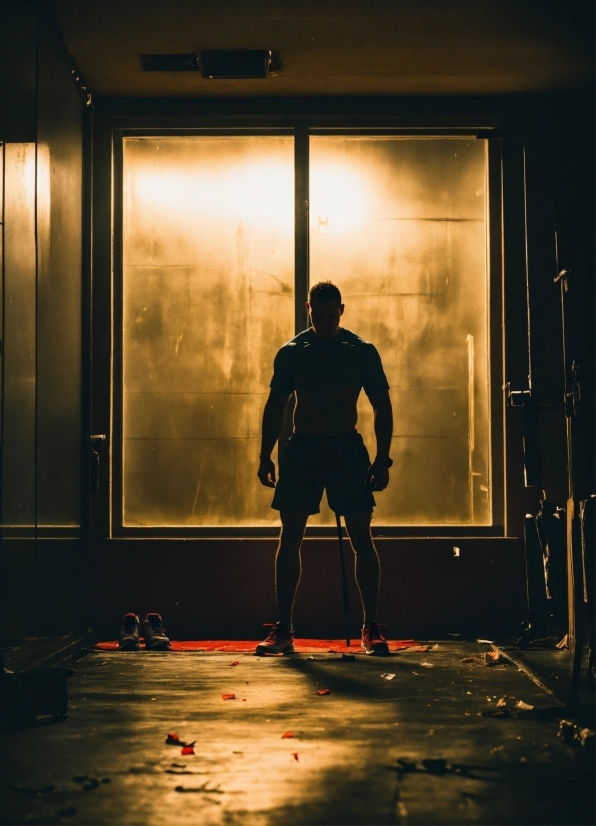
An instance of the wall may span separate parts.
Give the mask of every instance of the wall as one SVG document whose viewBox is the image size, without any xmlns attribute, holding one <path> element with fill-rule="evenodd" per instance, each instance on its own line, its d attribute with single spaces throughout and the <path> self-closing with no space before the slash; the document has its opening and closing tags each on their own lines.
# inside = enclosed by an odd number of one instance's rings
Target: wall
<svg viewBox="0 0 596 826">
<path fill-rule="evenodd" d="M 3 12 L 1 55 L 2 133 L 6 146 L 3 177 L 12 185 L 5 200 L 3 296 L 4 308 L 3 493 L 0 636 L 5 639 L 33 635 L 85 631 L 87 584 L 91 585 L 91 622 L 105 636 L 116 636 L 122 612 L 161 610 L 173 636 L 261 636 L 260 622 L 275 618 L 273 596 L 274 540 L 110 540 L 107 477 L 108 445 L 101 447 L 103 472 L 90 523 L 84 516 L 87 503 L 86 461 L 82 464 L 83 427 L 87 373 L 81 366 L 81 353 L 92 362 L 93 418 L 91 432 L 110 434 L 111 282 L 111 128 L 141 117 L 147 122 L 190 124 L 224 117 L 235 107 L 236 115 L 290 118 L 334 112 L 337 117 L 395 114 L 500 123 L 503 140 L 519 143 L 522 178 L 504 194 L 505 359 L 503 377 L 523 390 L 531 367 L 542 441 L 542 484 L 548 497 L 563 505 L 566 496 L 565 425 L 563 413 L 559 299 L 551 278 L 555 275 L 554 214 L 565 217 L 565 250 L 581 259 L 575 311 L 582 331 L 577 347 L 586 364 L 582 491 L 592 484 L 590 453 L 593 413 L 589 320 L 593 297 L 593 247 L 585 239 L 594 234 L 590 211 L 577 207 L 585 197 L 593 138 L 576 141 L 577 127 L 585 136 L 593 134 L 592 118 L 576 114 L 590 108 L 590 94 L 483 99 L 291 100 L 267 101 L 102 101 L 96 132 L 94 279 L 82 275 L 82 205 L 83 111 L 50 28 L 38 24 L 34 5 L 24 3 Z M 507 536 L 503 537 L 402 538 L 378 542 L 384 569 L 381 614 L 393 636 L 439 636 L 453 631 L 486 636 L 514 635 L 525 612 L 523 521 L 525 512 L 535 512 L 541 489 L 523 487 L 522 411 L 505 408 Z M 309 539 L 304 543 L 305 569 L 295 618 L 301 635 L 340 636 L 342 629 L 337 553 L 334 541 Z M 82 293 L 92 289 L 95 323 L 92 348 L 82 345 Z M 90 579 L 83 536 L 88 529 L 93 538 Z M 33 152 L 34 178 L 17 173 Z M 531 355 L 528 362 L 527 296 L 530 302 Z M 452 555 L 454 543 L 462 549 L 458 560 Z M 359 604 L 351 582 L 351 604 Z"/>
<path fill-rule="evenodd" d="M 416 99 L 239 100 L 235 101 L 96 100 L 94 170 L 94 276 L 93 431 L 110 433 L 110 309 L 112 297 L 112 129 L 135 126 L 184 127 L 222 123 L 229 117 L 291 120 L 331 115 L 348 121 L 354 117 L 421 119 L 498 126 L 497 138 L 503 141 L 503 191 L 496 201 L 496 222 L 505 221 L 504 243 L 493 262 L 497 287 L 503 274 L 505 336 L 502 373 L 498 378 L 494 414 L 505 419 L 504 437 L 503 486 L 507 512 L 504 536 L 456 531 L 445 540 L 418 531 L 418 536 L 378 540 L 383 569 L 381 616 L 394 636 L 438 637 L 451 632 L 482 636 L 515 636 L 526 616 L 523 529 L 525 513 L 537 511 L 541 488 L 524 488 L 523 411 L 507 406 L 501 388 L 509 380 L 516 389 L 527 389 L 530 369 L 536 373 L 542 351 L 554 352 L 554 363 L 540 389 L 545 402 L 560 403 L 561 361 L 553 328 L 544 326 L 540 314 L 556 319 L 557 293 L 543 290 L 544 267 L 554 267 L 552 204 L 552 161 L 548 146 L 531 139 L 548 118 L 543 97 Z M 109 493 L 106 477 L 92 505 L 92 626 L 105 637 L 116 637 L 123 612 L 160 610 L 173 637 L 260 637 L 262 621 L 274 620 L 273 578 L 274 540 L 109 539 Z M 296 624 L 301 635 L 339 636 L 343 633 L 336 542 L 308 538 L 304 544 L 304 576 L 296 607 Z M 545 441 L 543 465 L 550 496 L 558 495 L 564 470 L 564 420 L 560 406 L 548 411 L 554 421 Z M 532 328 L 534 363 L 530 364 L 527 303 L 529 284 L 537 320 Z M 354 629 L 359 623 L 358 596 L 351 582 Z M 532 163 L 532 192 L 526 189 L 528 163 Z M 528 257 L 526 224 L 531 236 L 532 257 Z M 460 558 L 453 557 L 453 544 L 462 549 Z M 502 347 L 498 330 L 492 346 Z"/>
<path fill-rule="evenodd" d="M 161 611 L 168 634 L 175 639 L 261 639 L 264 623 L 278 620 L 274 596 L 274 559 L 277 542 L 273 540 L 231 540 L 144 540 L 99 542 L 93 544 L 91 613 L 95 630 L 105 639 L 117 639 L 123 614 L 131 610 L 144 617 L 148 611 Z M 460 557 L 453 556 L 454 540 L 377 540 L 382 569 L 379 616 L 391 638 L 439 638 L 458 632 L 473 638 L 514 637 L 525 614 L 525 596 L 523 543 L 519 540 L 457 539 Z M 303 544 L 303 572 L 295 608 L 295 626 L 300 637 L 339 639 L 345 632 L 337 540 L 308 539 Z M 343 541 L 351 610 L 351 634 L 357 638 L 362 618 L 353 572 L 353 555 L 348 542 Z"/>
<path fill-rule="evenodd" d="M 69 74 L 58 34 L 40 5 L 25 3 L 5 8 L 2 14 L 2 52 L 1 83 L 4 113 L 0 136 L 4 142 L 4 179 L 6 195 L 3 229 L 4 252 L 2 280 L 4 304 L 2 353 L 4 377 L 2 408 L 2 526 L 0 638 L 9 639 L 32 635 L 65 634 L 86 629 L 85 556 L 81 539 L 81 461 L 82 397 L 81 388 L 82 284 L 83 102 Z"/>
</svg>

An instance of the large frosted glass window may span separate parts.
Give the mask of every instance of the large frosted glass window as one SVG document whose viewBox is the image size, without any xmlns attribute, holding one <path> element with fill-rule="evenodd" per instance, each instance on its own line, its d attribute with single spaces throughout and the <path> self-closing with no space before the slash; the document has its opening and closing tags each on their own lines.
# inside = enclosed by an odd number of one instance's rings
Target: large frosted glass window
<svg viewBox="0 0 596 826">
<path fill-rule="evenodd" d="M 390 488 L 378 495 L 374 518 L 378 525 L 491 525 L 487 251 L 485 142 L 466 139 L 444 139 L 314 136 L 310 140 L 310 283 L 331 278 L 341 289 L 346 306 L 343 325 L 378 346 L 387 372 L 394 411 L 393 466 Z M 363 393 L 359 403 L 359 427 L 373 455 L 375 447 L 371 407 Z M 331 515 L 326 507 L 313 523 L 332 524 Z"/>
<path fill-rule="evenodd" d="M 294 335 L 295 251 L 294 225 L 294 142 L 292 136 L 186 136 L 125 137 L 123 148 L 122 522 L 125 527 L 263 527 L 279 525 L 278 513 L 270 509 L 271 493 L 256 480 L 261 418 L 276 350 Z M 347 307 L 342 324 L 378 346 L 388 376 L 394 410 L 393 468 L 390 487 L 378 495 L 374 523 L 379 526 L 491 525 L 490 390 L 489 360 L 487 178 L 486 142 L 467 138 L 316 135 L 309 139 L 309 254 L 311 283 L 330 278 L 340 286 Z M 358 425 L 372 454 L 375 448 L 371 407 L 361 394 Z M 325 500 L 320 514 L 310 525 L 333 525 Z"/>
<path fill-rule="evenodd" d="M 270 496 L 256 479 L 262 409 L 267 395 L 273 357 L 278 347 L 294 335 L 294 163 L 292 136 L 174 136 L 125 138 L 123 144 L 123 525 L 128 526 L 256 526 L 276 524 L 277 514 L 270 509 Z"/>
</svg>

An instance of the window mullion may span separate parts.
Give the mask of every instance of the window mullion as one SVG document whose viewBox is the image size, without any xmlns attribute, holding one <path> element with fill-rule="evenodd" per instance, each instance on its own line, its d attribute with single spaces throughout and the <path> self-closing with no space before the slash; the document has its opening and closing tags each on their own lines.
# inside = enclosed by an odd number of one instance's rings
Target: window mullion
<svg viewBox="0 0 596 826">
<path fill-rule="evenodd" d="M 295 172 L 295 332 L 299 333 L 307 327 L 307 315 L 305 305 L 307 300 L 309 280 L 309 130 L 306 124 L 296 125 L 294 144 Z"/>
</svg>

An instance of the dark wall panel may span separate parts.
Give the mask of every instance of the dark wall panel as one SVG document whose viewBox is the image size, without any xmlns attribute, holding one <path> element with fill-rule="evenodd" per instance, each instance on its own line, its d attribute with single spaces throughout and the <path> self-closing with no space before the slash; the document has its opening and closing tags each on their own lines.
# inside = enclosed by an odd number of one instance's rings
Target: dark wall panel
<svg viewBox="0 0 596 826">
<path fill-rule="evenodd" d="M 5 531 L 19 530 L 32 537 L 35 524 L 36 329 L 36 226 L 35 215 L 36 193 L 36 147 L 34 142 L 6 143 L 4 155 L 4 178 L 5 198 L 4 221 L 4 295 L 2 444 L 2 526 Z"/>
<path fill-rule="evenodd" d="M 36 22 L 35 3 L 0 3 L 0 139 L 16 143 L 35 141 L 36 137 L 36 45 L 35 38 Z"/>
<path fill-rule="evenodd" d="M 3 642 L 35 636 L 48 636 L 83 635 L 86 630 L 87 591 L 86 586 L 86 557 L 80 540 L 21 540 L 4 541 L 0 561 L 0 580 L 2 584 L 2 603 L 0 607 L 0 638 Z"/>
<path fill-rule="evenodd" d="M 259 639 L 263 633 L 262 623 L 277 620 L 274 587 L 275 540 L 164 541 L 128 541 L 95 542 L 92 555 L 91 623 L 104 639 L 117 639 L 123 614 L 131 610 L 143 616 L 150 611 L 160 611 L 171 637 L 181 639 Z M 526 615 L 525 600 L 523 542 L 515 539 L 428 539 L 378 540 L 382 569 L 380 621 L 387 623 L 391 638 L 440 637 L 452 632 L 481 636 L 514 636 Z M 299 637 L 342 638 L 344 631 L 343 609 L 337 541 L 328 540 L 305 540 L 303 547 L 303 573 L 295 608 L 295 626 Z M 353 574 L 352 551 L 343 543 L 349 578 L 352 634 L 358 637 L 361 620 L 361 608 Z M 460 550 L 459 558 L 453 554 L 454 543 Z"/>
<path fill-rule="evenodd" d="M 61 59 L 53 32 L 40 21 L 38 36 L 39 85 L 38 91 L 37 199 L 38 245 L 37 306 L 37 518 L 39 526 L 80 526 L 81 432 L 81 322 L 83 113 L 81 99 Z"/>
<path fill-rule="evenodd" d="M 0 20 L 0 85 L 2 113 L 0 138 L 4 139 L 3 181 L 5 186 L 2 356 L 3 360 L 0 582 L 0 638 L 8 638 L 85 632 L 86 626 L 86 558 L 84 542 L 75 538 L 81 526 L 81 301 L 82 273 L 82 103 L 65 64 L 60 38 L 47 15 L 45 4 L 21 3 L 3 10 Z M 69 539 L 42 539 L 47 535 L 73 537 Z"/>
</svg>

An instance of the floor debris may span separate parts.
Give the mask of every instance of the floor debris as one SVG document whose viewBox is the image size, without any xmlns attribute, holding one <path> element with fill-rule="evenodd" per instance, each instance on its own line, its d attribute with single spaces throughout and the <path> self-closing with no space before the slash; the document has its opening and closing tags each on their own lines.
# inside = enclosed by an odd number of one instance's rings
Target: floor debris
<svg viewBox="0 0 596 826">
<path fill-rule="evenodd" d="M 206 783 L 199 787 L 194 787 L 176 786 L 175 789 L 176 792 L 185 793 L 206 793 L 225 794 L 222 790 L 218 788 L 208 788 Z"/>
<path fill-rule="evenodd" d="M 294 736 L 293 732 L 289 731 L 286 732 L 281 735 L 281 739 L 291 738 L 295 737 Z"/>
<path fill-rule="evenodd" d="M 500 661 L 500 652 L 496 651 L 489 651 L 484 653 L 484 661 L 485 665 L 490 666 L 494 665 Z"/>
<path fill-rule="evenodd" d="M 222 694 L 222 699 L 225 700 L 234 700 L 236 699 L 236 695 L 232 693 L 224 693 L 226 694 Z"/>
<path fill-rule="evenodd" d="M 193 747 L 196 741 L 188 742 L 182 741 L 177 733 L 168 733 L 165 742 L 166 744 L 175 746 L 180 747 Z"/>
<path fill-rule="evenodd" d="M 472 656 L 470 656 L 462 658 L 458 661 L 467 663 L 470 662 L 475 662 L 475 660 L 476 658 Z"/>
<path fill-rule="evenodd" d="M 322 689 L 317 690 L 317 694 L 323 696 L 321 695 L 326 695 L 330 694 L 330 689 L 326 688 L 322 688 Z"/>
<path fill-rule="evenodd" d="M 292 753 L 292 755 L 295 761 L 299 761 L 299 758 L 298 753 Z"/>
<path fill-rule="evenodd" d="M 579 745 L 583 747 L 589 747 L 594 748 L 595 740 L 595 732 L 587 727 L 582 727 L 568 720 L 564 719 L 560 721 L 557 737 L 565 743 Z"/>
<path fill-rule="evenodd" d="M 524 712 L 529 712 L 534 710 L 535 706 L 524 702 L 523 700 L 519 700 L 514 707 L 517 711 Z"/>
<path fill-rule="evenodd" d="M 195 754 L 193 746 L 186 746 L 181 749 L 181 755 L 193 755 Z"/>
<path fill-rule="evenodd" d="M 433 664 L 428 661 L 424 660 L 420 662 L 421 667 L 432 668 L 436 667 Z"/>
<path fill-rule="evenodd" d="M 231 663 L 230 662 L 230 666 L 236 666 L 238 665 L 240 661 L 236 660 Z"/>
<path fill-rule="evenodd" d="M 383 679 L 387 680 L 391 681 L 391 680 L 395 679 L 396 675 L 395 673 L 383 673 L 380 675 Z"/>
</svg>

